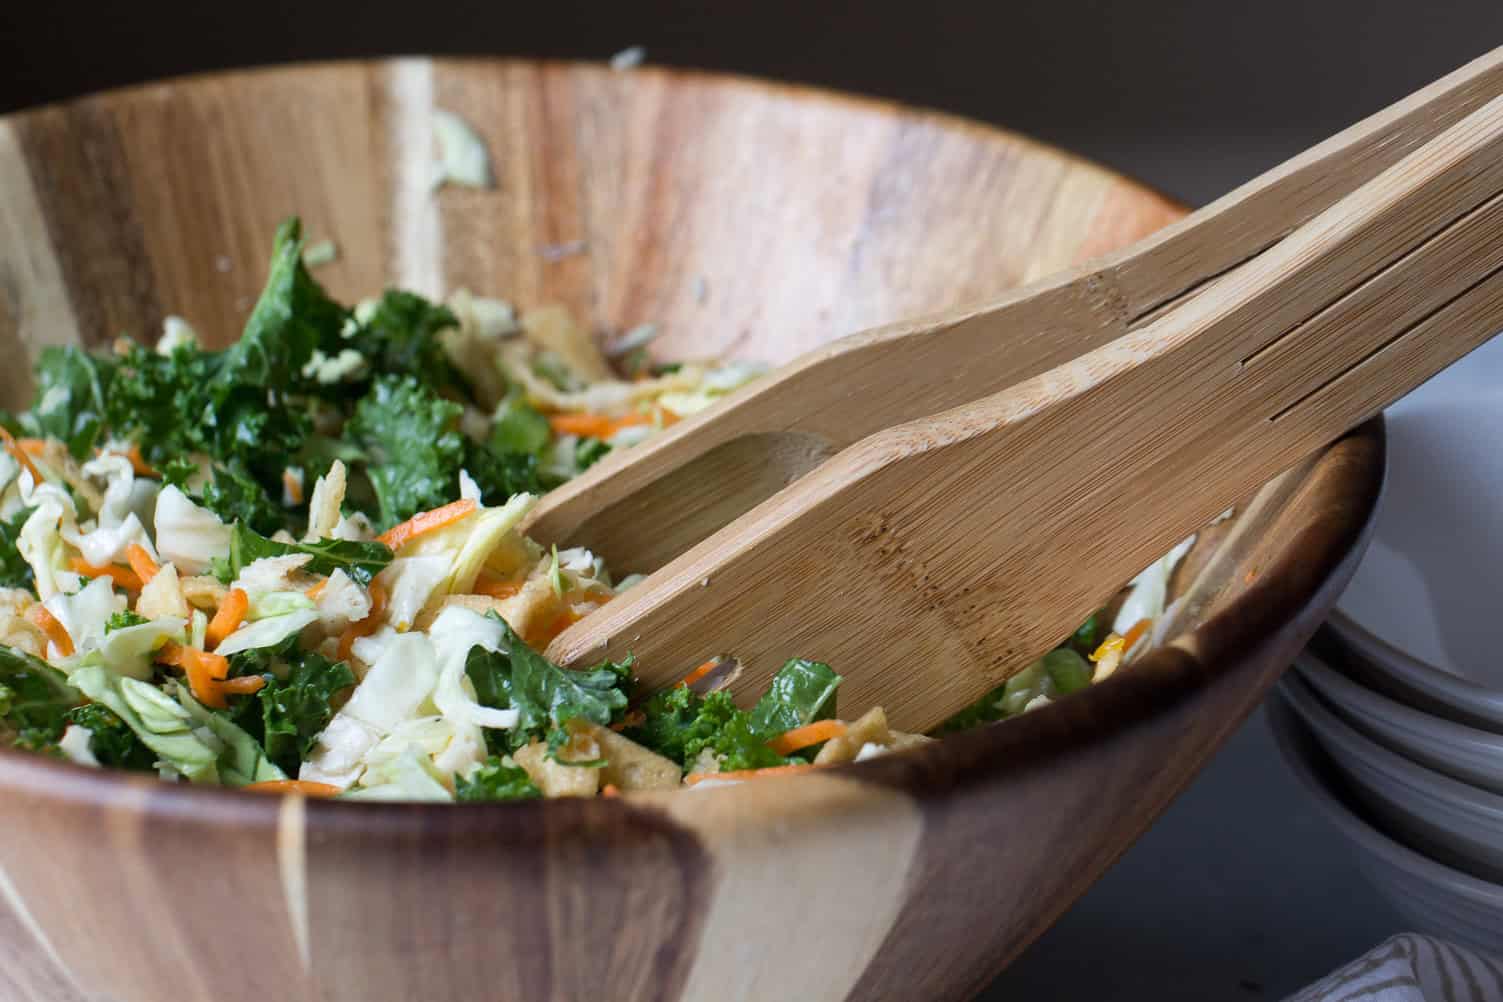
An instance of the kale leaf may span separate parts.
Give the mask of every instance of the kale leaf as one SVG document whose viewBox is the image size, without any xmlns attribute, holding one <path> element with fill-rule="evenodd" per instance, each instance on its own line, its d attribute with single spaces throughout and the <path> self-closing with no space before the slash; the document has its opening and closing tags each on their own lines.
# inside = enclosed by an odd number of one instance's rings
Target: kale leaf
<svg viewBox="0 0 1503 1002">
<path fill-rule="evenodd" d="M 499 452 L 486 445 L 466 440 L 464 468 L 481 490 L 482 503 L 488 505 L 504 504 L 513 495 L 519 493 L 542 494 L 544 487 L 540 479 L 537 458 L 531 454 Z"/>
<path fill-rule="evenodd" d="M 9 520 L 0 521 L 0 587 L 29 588 L 33 580 L 33 573 L 31 567 L 19 554 L 17 543 L 22 527 L 34 509 L 22 509 L 13 514 Z"/>
<path fill-rule="evenodd" d="M 643 704 L 643 720 L 625 735 L 691 770 L 705 749 L 712 750 L 724 771 L 766 768 L 803 759 L 780 756 L 768 743 L 771 739 L 798 726 L 834 716 L 835 692 L 842 679 L 824 663 L 793 658 L 774 677 L 767 692 L 750 712 L 737 708 L 728 693 L 720 690 L 701 697 L 685 685 L 656 693 Z"/>
<path fill-rule="evenodd" d="M 749 723 L 752 731 L 766 740 L 814 721 L 834 717 L 835 693 L 842 679 L 825 663 L 791 658 L 774 676 L 767 691 L 752 710 Z"/>
<path fill-rule="evenodd" d="M 169 459 L 161 465 L 162 486 L 175 486 L 192 499 L 193 493 L 189 483 L 199 474 L 199 465 L 191 459 L 184 456 L 177 456 Z"/>
<path fill-rule="evenodd" d="M 262 710 L 264 729 L 264 744 L 267 756 L 289 774 L 295 774 L 300 763 L 306 759 L 334 713 L 331 701 L 337 693 L 355 684 L 356 678 L 346 662 L 334 662 L 314 651 L 297 655 L 285 680 L 272 679 L 258 694 Z"/>
<path fill-rule="evenodd" d="M 644 705 L 642 722 L 624 733 L 627 737 L 681 764 L 686 770 L 691 769 L 706 748 L 715 753 L 723 770 L 757 769 L 784 764 L 792 760 L 776 754 L 767 743 L 767 738 L 752 727 L 750 713 L 736 707 L 728 693 L 719 690 L 702 697 L 684 685 L 655 693 Z"/>
<path fill-rule="evenodd" d="M 68 722 L 87 729 L 90 733 L 89 748 L 100 764 L 107 767 L 147 771 L 153 770 L 157 756 L 142 742 L 122 719 L 102 703 L 91 703 L 71 709 L 67 715 Z"/>
<path fill-rule="evenodd" d="M 278 230 L 268 280 L 240 339 L 224 352 L 209 352 L 186 344 L 164 355 L 132 343 L 116 363 L 105 410 L 111 432 L 138 442 L 146 459 L 159 467 L 193 452 L 208 456 L 217 468 L 205 492 L 205 506 L 272 532 L 287 521 L 271 501 L 289 457 L 297 455 L 313 428 L 307 407 L 290 404 L 286 396 L 305 389 L 302 371 L 317 346 L 336 343 L 349 313 L 326 295 L 303 266 L 300 224 L 292 218 Z"/>
<path fill-rule="evenodd" d="M 552 430 L 546 417 L 529 403 L 520 389 L 512 388 L 494 414 L 488 440 L 491 449 L 501 454 L 516 453 L 539 456 L 552 440 Z"/>
<path fill-rule="evenodd" d="M 343 346 L 359 351 L 374 374 L 390 376 L 410 376 L 428 387 L 469 396 L 468 385 L 453 364 L 438 337 L 439 331 L 460 326 L 457 319 L 449 309 L 411 292 L 388 290 Z"/>
<path fill-rule="evenodd" d="M 476 699 L 481 705 L 505 710 L 513 705 L 510 663 L 507 655 L 477 646 L 470 650 L 466 662 L 466 673 L 475 691 Z"/>
<path fill-rule="evenodd" d="M 768 737 L 755 729 L 749 714 L 738 711 L 707 744 L 717 755 L 723 771 L 735 771 L 767 768 L 803 760 L 779 755 L 767 743 Z M 700 753 L 691 742 L 687 750 L 692 750 L 696 759 Z"/>
<path fill-rule="evenodd" d="M 642 707 L 643 718 L 641 723 L 625 732 L 626 736 L 656 752 L 688 767 L 704 746 L 712 740 L 736 714 L 744 712 L 737 709 L 727 693 L 718 692 L 702 697 L 686 686 L 681 685 L 653 694 Z"/>
<path fill-rule="evenodd" d="M 82 696 L 71 686 L 63 673 L 43 660 L 19 650 L 0 645 L 0 716 L 16 743 L 32 747 L 42 747 L 57 740 L 65 729 L 68 711 L 82 702 Z"/>
<path fill-rule="evenodd" d="M 292 457 L 298 454 L 312 429 L 311 417 L 306 407 L 294 405 L 279 393 L 244 384 L 226 392 L 209 405 L 208 412 L 213 416 L 203 419 L 201 450 L 209 454 L 218 466 L 246 473 L 254 477 L 268 496 L 280 493 L 282 473 Z"/>
<path fill-rule="evenodd" d="M 512 751 L 577 717 L 606 727 L 627 704 L 626 690 L 631 682 L 633 660 L 629 657 L 621 663 L 606 662 L 586 671 L 558 667 L 529 647 L 494 611 L 488 615 L 502 625 L 504 650 L 490 651 L 478 646 L 470 651 L 465 668 L 482 705 L 519 710 L 518 724 L 504 734 Z"/>
<path fill-rule="evenodd" d="M 541 792 L 523 769 L 508 758 L 492 755 L 467 777 L 456 776 L 455 783 L 456 800 L 463 802 L 494 801 L 533 799 L 541 797 Z"/>
<path fill-rule="evenodd" d="M 320 346 L 336 350 L 349 312 L 330 299 L 309 273 L 303 261 L 303 243 L 300 220 L 294 217 L 282 223 L 276 234 L 267 282 L 248 320 L 241 338 L 225 352 L 212 392 L 219 403 L 247 389 L 280 390 L 299 384 L 302 370 Z"/>
<path fill-rule="evenodd" d="M 494 425 L 490 443 L 469 440 L 458 428 L 463 406 L 444 398 L 412 378 L 388 376 L 377 379 L 369 393 L 359 401 L 347 430 L 370 460 L 365 472 L 377 496 L 379 523 L 385 528 L 453 499 L 460 469 L 466 470 L 481 489 L 483 504 L 501 504 L 518 492 L 542 492 L 535 452 L 498 447 L 512 441 L 531 443 L 536 431 L 525 430 L 526 418 L 508 432 L 498 436 Z"/>
<path fill-rule="evenodd" d="M 161 470 L 173 463 L 180 476 L 186 468 L 183 458 L 195 454 L 207 457 L 216 468 L 216 478 L 225 505 L 243 503 L 243 496 L 257 496 L 244 485 L 224 482 L 229 473 L 254 479 L 268 500 L 257 502 L 257 510 L 277 511 L 269 500 L 271 491 L 280 491 L 281 472 L 312 430 L 307 408 L 292 406 L 268 387 L 232 382 L 225 365 L 230 352 L 213 353 L 185 345 L 164 356 L 132 343 L 120 359 L 109 399 L 109 427 L 112 435 L 137 441 L 146 460 Z"/>
<path fill-rule="evenodd" d="M 347 431 L 370 454 L 371 463 L 366 471 L 377 496 L 380 524 L 385 529 L 423 510 L 433 509 L 452 499 L 457 487 L 457 475 L 466 457 L 466 437 L 457 429 L 463 406 L 441 398 L 412 378 L 384 377 L 377 380 L 369 393 L 358 403 Z"/>
<path fill-rule="evenodd" d="M 207 390 L 218 368 L 220 356 L 185 344 L 165 356 L 131 341 L 117 361 L 107 407 L 108 426 L 113 436 L 137 441 L 146 460 L 161 470 L 170 461 L 194 452 L 209 452 L 210 440 L 204 433 L 206 422 L 214 418 L 214 407 Z"/>
<path fill-rule="evenodd" d="M 272 534 L 286 525 L 286 514 L 272 500 L 261 484 L 249 475 L 215 465 L 208 483 L 204 484 L 200 503 L 227 522 L 238 522 L 248 526 L 259 533 Z"/>
<path fill-rule="evenodd" d="M 266 281 L 238 342 L 221 352 L 184 342 L 165 354 L 128 340 L 114 355 L 96 357 L 75 348 L 49 348 L 40 355 L 34 410 L 7 424 L 13 432 L 60 438 L 82 460 L 106 437 L 135 441 L 145 459 L 175 483 L 205 466 L 206 478 L 194 500 L 227 521 L 239 521 L 263 536 L 294 527 L 294 513 L 281 505 L 283 472 L 292 468 L 315 480 L 338 458 L 352 467 L 346 505 L 369 513 L 384 528 L 453 499 L 461 468 L 470 472 L 486 504 L 500 504 L 517 493 L 543 491 L 538 458 L 553 436 L 546 419 L 516 394 L 483 441 L 472 440 L 458 428 L 471 387 L 444 347 L 443 332 L 459 325 L 451 310 L 415 294 L 392 290 L 357 317 L 326 294 L 304 265 L 301 223 L 293 217 L 278 227 Z M 316 352 L 331 358 L 351 349 L 363 358 L 360 374 L 329 387 L 308 367 Z M 7 560 L 14 526 L 0 526 L 0 581 L 23 578 L 30 572 Z"/>
<path fill-rule="evenodd" d="M 298 634 L 292 634 L 279 642 L 263 647 L 250 648 L 229 655 L 229 677 L 233 678 L 254 675 L 275 675 L 279 677 L 286 675 L 286 663 L 298 657 Z M 241 712 L 236 714 L 236 723 L 254 733 L 258 732 L 259 721 L 250 720 L 246 703 L 255 703 L 253 699 L 241 704 Z"/>
<path fill-rule="evenodd" d="M 215 561 L 214 572 L 225 584 L 235 580 L 243 568 L 258 559 L 298 554 L 309 554 L 313 558 L 302 568 L 312 574 L 330 575 L 336 570 L 342 570 L 357 583 L 365 585 L 393 559 L 392 551 L 383 543 L 335 539 L 324 539 L 310 543 L 283 543 L 267 538 L 240 522 L 233 527 L 228 558 Z"/>
</svg>

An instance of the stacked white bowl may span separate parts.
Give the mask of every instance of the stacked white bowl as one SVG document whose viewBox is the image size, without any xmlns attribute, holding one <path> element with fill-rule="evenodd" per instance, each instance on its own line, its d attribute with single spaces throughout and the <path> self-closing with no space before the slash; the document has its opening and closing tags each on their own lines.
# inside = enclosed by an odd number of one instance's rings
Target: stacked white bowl
<svg viewBox="0 0 1503 1002">
<path fill-rule="evenodd" d="M 1428 383 L 1388 411 L 1389 478 L 1371 546 L 1332 619 L 1281 682 L 1268 711 L 1285 758 L 1338 827 L 1358 845 L 1363 870 L 1419 930 L 1503 955 L 1503 338 L 1497 339 Z"/>
</svg>

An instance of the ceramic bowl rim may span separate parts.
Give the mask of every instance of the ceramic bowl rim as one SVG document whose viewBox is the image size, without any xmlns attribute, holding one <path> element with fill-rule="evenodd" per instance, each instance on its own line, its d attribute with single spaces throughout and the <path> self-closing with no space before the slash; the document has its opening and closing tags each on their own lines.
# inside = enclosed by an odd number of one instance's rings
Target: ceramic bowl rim
<svg viewBox="0 0 1503 1002">
<path fill-rule="evenodd" d="M 1334 827 L 1383 864 L 1429 884 L 1451 891 L 1473 903 L 1498 909 L 1503 913 L 1503 886 L 1463 872 L 1432 859 L 1402 844 L 1381 831 L 1356 812 L 1341 795 L 1331 789 L 1320 767 L 1310 760 L 1310 751 L 1320 751 L 1316 735 L 1299 717 L 1280 688 L 1276 687 L 1266 702 L 1268 723 L 1283 761 L 1320 811 Z"/>
<path fill-rule="evenodd" d="M 1462 677 L 1423 660 L 1382 639 L 1338 608 L 1332 608 L 1325 624 L 1334 638 L 1350 653 L 1362 658 L 1365 664 L 1397 684 L 1414 690 L 1455 711 L 1465 720 L 1486 719 L 1503 731 L 1503 692 Z"/>
<path fill-rule="evenodd" d="M 1385 727 L 1411 733 L 1424 733 L 1426 743 L 1446 748 L 1445 754 L 1455 757 L 1458 753 L 1464 757 L 1495 756 L 1498 763 L 1503 763 L 1503 735 L 1430 713 L 1402 702 L 1352 679 L 1330 664 L 1328 659 L 1307 649 L 1296 658 L 1294 669 L 1335 711 L 1336 716 L 1343 719 L 1348 715 L 1383 720 Z M 1410 757 L 1406 751 L 1363 733 L 1371 740 L 1406 758 Z M 1360 733 L 1363 727 L 1344 721 Z M 1495 792 L 1503 793 L 1501 785 Z"/>
</svg>

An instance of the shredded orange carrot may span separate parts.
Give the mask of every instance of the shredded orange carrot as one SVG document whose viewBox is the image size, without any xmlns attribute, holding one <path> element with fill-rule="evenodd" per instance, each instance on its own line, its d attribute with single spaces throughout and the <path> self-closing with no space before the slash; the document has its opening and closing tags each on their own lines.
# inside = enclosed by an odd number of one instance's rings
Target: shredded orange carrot
<svg viewBox="0 0 1503 1002">
<path fill-rule="evenodd" d="M 45 606 L 39 604 L 31 607 L 27 616 L 47 637 L 63 656 L 72 656 L 76 651 L 71 637 L 64 626 Z"/>
<path fill-rule="evenodd" d="M 304 591 L 306 597 L 316 602 L 324 591 L 328 584 L 328 579 L 326 578 Z"/>
<path fill-rule="evenodd" d="M 249 784 L 240 788 L 245 791 L 260 793 L 283 794 L 299 794 L 312 797 L 334 797 L 343 791 L 332 785 L 313 781 L 288 779 L 265 781 Z"/>
<path fill-rule="evenodd" d="M 515 582 L 501 580 L 482 572 L 477 579 L 473 588 L 473 593 L 497 599 L 505 599 L 516 595 L 520 590 L 520 584 Z"/>
<path fill-rule="evenodd" d="M 688 687 L 693 685 L 707 676 L 721 663 L 718 657 L 705 662 L 690 672 L 680 680 L 679 685 Z"/>
<path fill-rule="evenodd" d="M 126 556 L 131 568 L 144 586 L 161 570 L 158 565 L 145 548 L 138 544 L 130 544 L 126 550 Z"/>
<path fill-rule="evenodd" d="M 548 416 L 548 420 L 553 431 L 558 434 L 568 434 L 601 439 L 608 439 L 623 428 L 653 424 L 653 416 L 643 413 L 632 413 L 616 417 L 587 412 L 567 412 Z"/>
<path fill-rule="evenodd" d="M 340 637 L 337 654 L 340 660 L 348 661 L 352 655 L 354 641 L 373 632 L 378 628 L 380 619 L 384 613 L 387 602 L 387 595 L 384 588 L 378 583 L 373 581 L 368 588 L 371 601 L 371 611 L 365 618 L 348 626 Z"/>
<path fill-rule="evenodd" d="M 6 428 L 0 426 L 0 443 L 3 443 L 3 448 L 21 467 L 32 475 L 33 483 L 38 485 L 42 483 L 43 479 L 27 453 Z"/>
<path fill-rule="evenodd" d="M 266 684 L 266 678 L 260 675 L 248 675 L 220 681 L 217 685 L 222 691 L 233 694 L 253 694 L 263 688 Z"/>
<path fill-rule="evenodd" d="M 190 689 L 198 700 L 205 706 L 215 709 L 228 709 L 228 701 L 224 691 L 212 677 L 210 665 L 197 659 L 189 660 L 185 667 Z"/>
<path fill-rule="evenodd" d="M 477 505 L 473 499 L 462 499 L 435 509 L 419 513 L 408 520 L 393 527 L 378 537 L 378 541 L 395 551 L 417 536 L 444 527 L 460 520 L 475 510 Z"/>
<path fill-rule="evenodd" d="M 107 454 L 121 456 L 129 460 L 135 473 L 140 476 L 153 477 L 161 477 L 160 473 L 146 462 L 138 444 L 132 442 L 126 450 L 114 449 L 107 452 L 99 448 L 95 448 L 95 456 L 101 456 Z"/>
<path fill-rule="evenodd" d="M 135 474 L 151 477 L 161 477 L 160 473 L 145 460 L 138 444 L 132 443 L 125 454 L 132 464 Z"/>
<path fill-rule="evenodd" d="M 836 720 L 822 720 L 789 730 L 768 742 L 773 751 L 780 755 L 787 756 L 798 750 L 822 743 L 844 734 L 848 728 L 843 722 Z"/>
<path fill-rule="evenodd" d="M 225 599 L 207 625 L 205 637 L 209 645 L 216 646 L 237 629 L 245 619 L 249 605 L 247 593 L 243 589 L 233 588 L 228 593 Z"/>
<path fill-rule="evenodd" d="M 265 687 L 266 681 L 262 676 L 246 676 L 228 679 L 229 661 L 223 656 L 180 644 L 168 643 L 158 651 L 155 660 L 159 663 L 184 669 L 193 695 L 206 706 L 216 709 L 228 709 L 227 695 L 250 695 Z"/>
<path fill-rule="evenodd" d="M 144 459 L 139 444 L 131 443 L 124 455 L 131 462 L 134 472 L 139 475 L 150 477 L 158 477 L 162 475 Z"/>
<path fill-rule="evenodd" d="M 635 412 L 618 416 L 612 416 L 589 412 L 567 412 L 550 415 L 548 419 L 552 430 L 558 434 L 569 434 L 606 440 L 624 428 L 656 424 L 661 427 L 667 427 L 680 420 L 678 414 L 661 407 L 655 407 L 651 413 Z"/>
<path fill-rule="evenodd" d="M 156 653 L 155 662 L 187 670 L 190 663 L 197 662 L 206 666 L 211 678 L 222 681 L 228 677 L 228 659 L 187 645 L 170 642 L 161 647 Z"/>
<path fill-rule="evenodd" d="M 763 778 L 779 775 L 789 775 L 808 771 L 816 768 L 813 764 L 800 763 L 752 770 L 743 770 L 714 773 L 692 773 L 685 777 L 685 784 L 693 785 L 705 780 L 718 779 L 726 779 L 735 780 Z"/>
<path fill-rule="evenodd" d="M 303 483 L 293 472 L 290 468 L 285 468 L 282 473 L 281 478 L 285 492 L 293 505 L 302 505 L 304 498 Z"/>
<path fill-rule="evenodd" d="M 228 677 L 229 663 L 227 658 L 195 648 L 174 643 L 169 643 L 157 652 L 155 661 L 183 669 L 188 679 L 190 689 L 195 697 L 206 706 L 216 709 L 229 708 L 224 685 Z"/>
<path fill-rule="evenodd" d="M 1123 636 L 1123 652 L 1131 651 L 1135 644 L 1152 625 L 1152 619 L 1144 618 L 1136 622 Z"/>
<path fill-rule="evenodd" d="M 16 440 L 19 447 L 30 456 L 40 456 L 45 452 L 47 444 L 46 439 L 36 438 L 21 438 Z"/>
<path fill-rule="evenodd" d="M 125 590 L 138 591 L 144 586 L 136 572 L 130 569 L 113 565 L 100 566 L 90 565 L 82 556 L 70 558 L 69 565 L 71 570 L 86 578 L 110 577 L 115 585 Z"/>
</svg>

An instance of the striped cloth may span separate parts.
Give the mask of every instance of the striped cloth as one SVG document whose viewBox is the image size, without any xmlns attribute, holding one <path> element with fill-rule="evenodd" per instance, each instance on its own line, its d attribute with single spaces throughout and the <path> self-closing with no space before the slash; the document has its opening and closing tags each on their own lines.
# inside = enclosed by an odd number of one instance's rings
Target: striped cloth
<svg viewBox="0 0 1503 1002">
<path fill-rule="evenodd" d="M 1503 961 L 1434 938 L 1407 932 L 1388 939 L 1366 955 L 1290 997 L 1285 1002 L 1503 1002 Z"/>
</svg>

